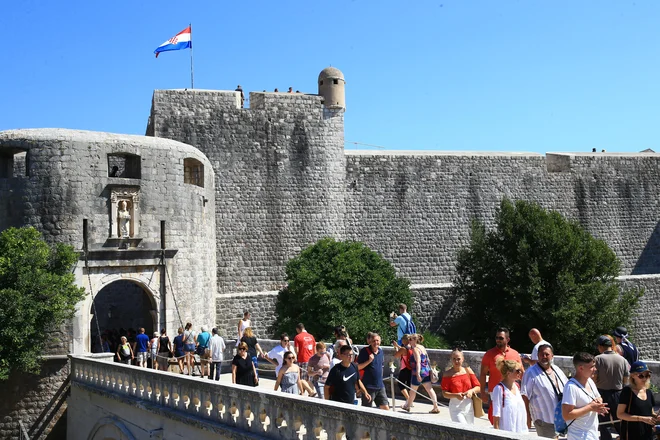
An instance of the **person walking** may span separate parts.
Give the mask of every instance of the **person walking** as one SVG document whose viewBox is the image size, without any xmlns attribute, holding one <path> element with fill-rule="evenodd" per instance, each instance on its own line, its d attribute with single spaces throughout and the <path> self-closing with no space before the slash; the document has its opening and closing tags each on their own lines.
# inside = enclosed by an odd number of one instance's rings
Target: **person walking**
<svg viewBox="0 0 660 440">
<path fill-rule="evenodd" d="M 179 327 L 177 331 L 177 336 L 173 339 L 174 354 L 178 364 L 181 374 L 184 374 L 184 360 L 186 356 L 184 349 L 185 344 L 184 343 L 184 331 L 183 327 Z"/>
<path fill-rule="evenodd" d="M 314 336 L 307 332 L 303 323 L 299 323 L 296 327 L 296 335 L 294 338 L 294 347 L 296 352 L 297 362 L 300 369 L 300 378 L 308 392 L 311 390 L 314 395 L 317 393 L 313 391 L 313 385 L 310 383 L 308 375 L 308 361 L 315 353 L 316 342 Z"/>
<path fill-rule="evenodd" d="M 455 348 L 451 354 L 452 367 L 443 373 L 441 384 L 442 392 L 444 397 L 449 400 L 449 412 L 452 421 L 467 424 L 474 424 L 474 414 L 472 397 L 480 391 L 479 386 L 479 382 L 471 368 L 463 366 L 464 358 L 461 348 Z"/>
<path fill-rule="evenodd" d="M 247 345 L 242 341 L 237 348 L 237 352 L 232 361 L 232 383 L 254 387 L 258 385 L 258 380 L 255 367 L 247 353 Z"/>
<path fill-rule="evenodd" d="M 380 349 L 381 337 L 376 333 L 372 333 L 371 337 L 369 340 L 369 345 L 361 349 L 357 359 L 358 369 L 364 371 L 363 375 L 361 379 L 371 398 L 367 399 L 363 394 L 362 398 L 362 406 L 366 406 L 371 407 L 373 401 L 378 408 L 385 410 L 389 409 L 385 387 L 383 380 L 384 352 Z"/>
<path fill-rule="evenodd" d="M 340 352 L 341 347 L 345 345 L 352 347 L 352 341 L 348 334 L 345 326 L 341 325 L 335 327 L 334 331 L 335 341 L 333 345 L 333 365 L 334 365 L 342 361 L 341 357 Z"/>
<path fill-rule="evenodd" d="M 136 346 L 138 366 L 145 368 L 147 367 L 147 362 L 149 343 L 150 342 L 149 337 L 145 333 L 145 329 L 140 327 L 139 333 L 136 337 Z"/>
<path fill-rule="evenodd" d="M 276 376 L 278 375 L 280 370 L 283 366 L 284 362 L 284 354 L 289 351 L 294 351 L 291 347 L 290 341 L 289 337 L 287 333 L 282 333 L 280 337 L 280 344 L 276 346 L 266 354 L 265 359 L 276 366 L 275 372 Z"/>
<path fill-rule="evenodd" d="M 134 358 L 134 354 L 131 346 L 128 342 L 126 336 L 121 336 L 121 341 L 119 345 L 116 353 L 118 361 L 122 363 L 130 366 Z"/>
<path fill-rule="evenodd" d="M 589 353 L 579 352 L 573 356 L 573 362 L 575 369 L 575 376 L 567 382 L 563 390 L 562 407 L 562 416 L 568 424 L 568 433 L 567 440 L 599 440 L 599 428 L 598 416 L 607 414 L 609 410 L 607 404 L 603 402 L 594 382 L 591 378 L 596 369 L 594 357 Z"/>
<path fill-rule="evenodd" d="M 185 330 L 183 334 L 184 347 L 185 359 L 185 363 L 188 369 L 188 375 L 192 375 L 194 368 L 195 364 L 195 360 L 194 356 L 196 344 L 196 333 L 192 329 L 192 323 L 188 322 L 185 327 Z"/>
<path fill-rule="evenodd" d="M 204 378 L 204 376 L 210 376 L 209 368 L 210 354 L 209 343 L 211 336 L 206 326 L 201 326 L 201 333 L 199 333 L 195 339 L 196 341 L 196 353 L 200 359 L 200 365 L 201 377 Z"/>
<path fill-rule="evenodd" d="M 251 327 L 247 327 L 244 331 L 241 341 L 246 343 L 248 347 L 248 354 L 255 366 L 255 370 L 258 375 L 258 359 L 257 355 L 264 357 L 266 357 L 256 338 Z"/>
<path fill-rule="evenodd" d="M 151 361 L 151 369 L 158 369 L 158 342 L 159 336 L 158 332 L 154 332 L 152 339 L 149 342 L 149 358 Z"/>
<path fill-rule="evenodd" d="M 654 413 L 655 402 L 653 394 L 649 389 L 651 374 L 646 364 L 642 361 L 638 361 L 631 364 L 630 377 L 630 384 L 623 388 L 617 410 L 617 417 L 621 420 L 620 435 L 620 440 L 655 440 L 654 426 L 658 423 L 658 414 Z"/>
<path fill-rule="evenodd" d="M 418 387 L 422 384 L 432 401 L 433 407 L 430 413 L 435 414 L 440 412 L 437 401 L 437 396 L 432 386 L 430 374 L 430 368 L 428 360 L 428 355 L 426 349 L 419 343 L 420 335 L 416 334 L 411 334 L 408 338 L 413 354 L 410 359 L 410 363 L 412 370 L 412 390 L 406 403 L 401 409 L 409 412 L 415 399 Z"/>
<path fill-rule="evenodd" d="M 532 351 L 530 356 L 527 358 L 525 354 L 525 360 L 528 364 L 532 366 L 538 362 L 538 350 L 541 345 L 551 345 L 550 343 L 544 340 L 539 329 L 533 328 L 529 331 L 528 336 L 532 343 L 535 344 Z"/>
<path fill-rule="evenodd" d="M 285 352 L 283 357 L 284 363 L 283 367 L 280 369 L 273 389 L 276 391 L 281 388 L 281 392 L 298 395 L 303 393 L 303 388 L 300 377 L 300 367 L 294 363 L 295 359 L 295 355 L 290 351 Z"/>
<path fill-rule="evenodd" d="M 528 433 L 527 420 L 527 413 L 518 382 L 522 377 L 523 372 L 522 363 L 511 360 L 505 360 L 500 358 L 497 362 L 497 366 L 502 378 L 502 379 L 494 388 L 491 393 L 491 400 L 493 420 L 493 425 L 495 429 L 524 433 Z"/>
<path fill-rule="evenodd" d="M 167 371 L 169 366 L 169 359 L 172 354 L 172 344 L 169 338 L 166 333 L 166 329 L 162 327 L 160 336 L 158 340 L 157 355 L 158 353 L 158 369 L 162 371 Z"/>
<path fill-rule="evenodd" d="M 331 358 L 327 352 L 325 343 L 321 342 L 317 342 L 315 346 L 317 352 L 308 360 L 308 374 L 315 388 L 317 395 L 320 399 L 324 399 L 324 388 L 331 366 Z"/>
<path fill-rule="evenodd" d="M 394 356 L 396 359 L 400 359 L 400 365 L 397 384 L 406 402 L 410 396 L 408 390 L 411 387 L 412 371 L 410 363 L 410 357 L 413 353 L 409 343 L 409 334 L 404 334 L 401 339 L 401 346 L 396 341 L 392 341 L 395 352 Z"/>
<path fill-rule="evenodd" d="M 611 338 L 607 335 L 602 335 L 597 340 L 599 355 L 595 357 L 595 362 L 596 372 L 594 380 L 599 393 L 603 400 L 603 402 L 607 404 L 610 411 L 606 414 L 599 415 L 599 424 L 600 440 L 612 440 L 612 435 L 609 428 L 612 427 L 618 432 L 619 430 L 618 423 L 607 424 L 603 425 L 602 422 L 613 422 L 617 420 L 616 410 L 620 400 L 620 395 L 624 385 L 627 384 L 629 373 L 629 366 L 624 357 L 620 356 L 613 351 Z"/>
<path fill-rule="evenodd" d="M 639 360 L 639 351 L 637 347 L 628 339 L 628 333 L 626 327 L 617 327 L 613 332 L 614 337 L 616 340 L 617 345 L 618 353 L 624 357 L 628 362 L 631 365 Z"/>
<path fill-rule="evenodd" d="M 509 346 L 510 338 L 509 329 L 502 327 L 495 332 L 495 340 L 496 346 L 486 352 L 482 359 L 480 373 L 480 381 L 481 399 L 486 405 L 489 401 L 489 394 L 497 384 L 502 381 L 502 376 L 497 366 L 497 359 L 510 360 L 520 363 L 522 366 L 522 360 L 519 353 Z M 493 423 L 493 418 L 492 414 L 493 406 L 489 404 L 488 417 L 490 422 Z M 488 382 L 485 381 L 488 376 Z"/>
<path fill-rule="evenodd" d="M 356 393 L 361 393 L 368 400 L 372 399 L 370 395 L 367 391 L 360 379 L 358 367 L 352 361 L 354 356 L 352 349 L 349 345 L 343 345 L 337 353 L 343 360 L 339 363 L 334 365 L 330 371 L 324 387 L 324 399 L 349 404 L 357 403 L 356 397 Z"/>
<path fill-rule="evenodd" d="M 209 379 L 219 380 L 221 372 L 222 363 L 224 358 L 223 353 L 226 347 L 224 340 L 220 335 L 217 328 L 212 328 L 212 336 L 209 341 L 210 357 L 211 362 L 210 364 Z"/>
<path fill-rule="evenodd" d="M 554 423 L 555 410 L 563 392 L 564 387 L 568 380 L 562 370 L 553 365 L 554 354 L 552 346 L 545 344 L 538 347 L 538 362 L 525 372 L 522 380 L 521 393 L 527 409 L 527 424 L 528 428 L 533 424 L 539 437 L 556 438 Z"/>
<path fill-rule="evenodd" d="M 400 346 L 402 343 L 402 339 L 404 334 L 408 334 L 416 332 L 414 330 L 410 330 L 412 318 L 410 314 L 407 312 L 407 308 L 406 304 L 401 303 L 398 307 L 399 314 L 392 313 L 390 317 L 390 327 L 397 327 L 397 341 Z"/>
<path fill-rule="evenodd" d="M 249 311 L 244 311 L 242 319 L 238 321 L 237 328 L 237 332 L 236 347 L 240 344 L 245 329 L 252 326 L 251 320 L 250 318 L 251 316 Z"/>
</svg>

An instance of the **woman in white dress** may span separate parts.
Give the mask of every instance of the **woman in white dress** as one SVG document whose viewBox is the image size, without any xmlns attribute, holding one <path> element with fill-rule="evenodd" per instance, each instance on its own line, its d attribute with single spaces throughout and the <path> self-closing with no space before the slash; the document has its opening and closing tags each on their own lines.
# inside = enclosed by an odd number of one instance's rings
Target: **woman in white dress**
<svg viewBox="0 0 660 440">
<path fill-rule="evenodd" d="M 516 361 L 499 359 L 497 362 L 497 366 L 501 373 L 503 378 L 501 382 L 495 386 L 491 393 L 491 403 L 493 406 L 493 422 L 494 428 L 514 432 L 528 432 L 527 423 L 527 415 L 525 406 L 517 380 L 521 379 L 523 370 L 522 365 Z"/>
<path fill-rule="evenodd" d="M 236 348 L 239 345 L 243 336 L 245 329 L 252 326 L 250 318 L 250 313 L 249 311 L 245 311 L 242 319 L 238 321 L 237 330 L 237 334 L 238 334 L 236 342 Z"/>
</svg>

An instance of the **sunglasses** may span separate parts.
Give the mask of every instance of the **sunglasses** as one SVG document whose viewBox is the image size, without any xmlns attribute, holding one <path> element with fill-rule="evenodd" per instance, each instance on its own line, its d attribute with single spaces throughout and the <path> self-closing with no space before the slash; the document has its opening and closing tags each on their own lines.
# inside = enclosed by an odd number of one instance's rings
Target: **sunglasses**
<svg viewBox="0 0 660 440">
<path fill-rule="evenodd" d="M 289 342 L 289 339 L 285 339 L 283 340 L 281 341 L 283 342 Z"/>
<path fill-rule="evenodd" d="M 651 372 L 644 372 L 646 373 L 641 373 L 637 376 L 641 379 L 649 379 L 651 376 Z"/>
<path fill-rule="evenodd" d="M 522 374 L 523 372 L 523 370 L 519 369 L 514 370 L 510 371 L 510 373 Z"/>
<path fill-rule="evenodd" d="M 293 357 L 288 357 L 284 359 L 288 360 L 292 360 L 295 358 Z"/>
<path fill-rule="evenodd" d="M 244 351 L 247 349 L 240 347 L 242 348 L 238 348 L 238 351 Z"/>
</svg>

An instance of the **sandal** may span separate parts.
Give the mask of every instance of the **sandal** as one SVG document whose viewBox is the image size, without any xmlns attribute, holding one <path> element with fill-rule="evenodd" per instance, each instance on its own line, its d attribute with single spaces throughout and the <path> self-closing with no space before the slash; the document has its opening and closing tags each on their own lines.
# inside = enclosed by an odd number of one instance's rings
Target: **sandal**
<svg viewBox="0 0 660 440">
<path fill-rule="evenodd" d="M 433 414 L 439 414 L 440 412 L 440 410 L 441 409 L 437 408 L 432 410 L 428 413 Z"/>
<path fill-rule="evenodd" d="M 401 408 L 403 411 L 410 412 L 410 407 L 409 407 L 404 404 L 404 405 L 401 406 Z"/>
<path fill-rule="evenodd" d="M 312 394 L 308 394 L 309 397 L 313 397 L 312 398 L 317 396 L 317 392 L 313 392 Z"/>
</svg>

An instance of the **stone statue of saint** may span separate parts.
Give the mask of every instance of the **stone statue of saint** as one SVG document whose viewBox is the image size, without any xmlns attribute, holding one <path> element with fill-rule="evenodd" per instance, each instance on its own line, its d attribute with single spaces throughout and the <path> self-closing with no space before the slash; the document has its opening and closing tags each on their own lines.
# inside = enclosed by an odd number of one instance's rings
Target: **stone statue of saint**
<svg viewBox="0 0 660 440">
<path fill-rule="evenodd" d="M 129 237 L 130 229 L 130 220 L 131 216 L 128 210 L 126 201 L 121 200 L 118 204 L 118 216 L 119 232 L 120 238 L 125 238 Z"/>
</svg>

